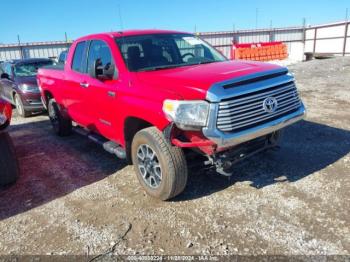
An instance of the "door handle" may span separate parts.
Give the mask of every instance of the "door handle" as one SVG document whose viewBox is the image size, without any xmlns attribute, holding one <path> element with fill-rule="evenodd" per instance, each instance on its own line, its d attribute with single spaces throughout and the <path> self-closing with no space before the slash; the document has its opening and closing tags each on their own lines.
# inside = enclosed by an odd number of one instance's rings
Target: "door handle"
<svg viewBox="0 0 350 262">
<path fill-rule="evenodd" d="M 117 96 L 115 95 L 117 94 L 113 91 L 108 91 L 108 96 L 113 97 Z"/>
<path fill-rule="evenodd" d="M 82 88 L 88 88 L 89 86 L 89 84 L 85 82 L 81 82 L 80 85 Z"/>
</svg>

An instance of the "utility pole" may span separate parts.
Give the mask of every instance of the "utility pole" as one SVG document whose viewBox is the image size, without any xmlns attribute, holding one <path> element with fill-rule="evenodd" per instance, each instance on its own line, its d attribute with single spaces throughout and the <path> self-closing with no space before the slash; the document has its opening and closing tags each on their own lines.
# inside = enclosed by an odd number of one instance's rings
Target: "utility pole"
<svg viewBox="0 0 350 262">
<path fill-rule="evenodd" d="M 236 31 L 235 25 L 233 22 L 232 33 L 232 39 L 233 43 L 236 43 L 235 31 Z"/>
<path fill-rule="evenodd" d="M 306 32 L 306 19 L 304 16 L 302 20 L 303 35 L 303 41 L 305 47 Z"/>
<path fill-rule="evenodd" d="M 273 27 L 272 24 L 272 20 L 270 20 L 270 24 L 269 37 L 269 41 L 272 42 L 275 40 L 275 34 L 273 29 L 271 28 Z"/>
<path fill-rule="evenodd" d="M 20 52 L 20 56 L 22 60 L 23 58 L 23 51 L 21 45 L 20 37 L 18 33 L 17 37 L 19 50 Z"/>
</svg>

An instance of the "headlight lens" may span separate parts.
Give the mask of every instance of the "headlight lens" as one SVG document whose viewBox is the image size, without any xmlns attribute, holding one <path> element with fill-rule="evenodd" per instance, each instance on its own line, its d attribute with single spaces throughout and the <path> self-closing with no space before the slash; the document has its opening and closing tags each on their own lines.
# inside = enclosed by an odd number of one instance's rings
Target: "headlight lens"
<svg viewBox="0 0 350 262">
<path fill-rule="evenodd" d="M 19 86 L 19 87 L 23 92 L 38 93 L 41 91 L 39 89 L 38 86 L 34 86 L 26 84 L 22 84 L 20 85 Z"/>
<path fill-rule="evenodd" d="M 163 111 L 165 114 L 169 121 L 173 121 L 180 128 L 186 130 L 197 130 L 206 125 L 208 116 L 209 108 L 209 104 L 205 101 L 191 101 L 169 100 L 165 100 L 163 104 Z"/>
</svg>

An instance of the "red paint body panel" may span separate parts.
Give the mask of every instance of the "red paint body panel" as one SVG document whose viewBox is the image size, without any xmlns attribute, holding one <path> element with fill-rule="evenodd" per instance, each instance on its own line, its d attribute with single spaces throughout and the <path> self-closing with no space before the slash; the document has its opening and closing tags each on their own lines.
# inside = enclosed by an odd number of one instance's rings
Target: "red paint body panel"
<svg viewBox="0 0 350 262">
<path fill-rule="evenodd" d="M 12 115 L 12 108 L 11 104 L 7 102 L 0 98 L 0 114 L 4 115 L 7 120 L 8 121 L 4 124 L 8 125 L 10 123 Z M 0 128 L 1 130 L 1 125 Z"/>
<path fill-rule="evenodd" d="M 207 91 L 214 83 L 262 71 L 279 68 L 275 65 L 254 62 L 230 61 L 176 68 L 156 71 L 140 72 L 129 72 L 123 60 L 114 38 L 121 37 L 121 33 L 104 33 L 84 37 L 75 41 L 69 51 L 64 71 L 49 69 L 40 69 L 37 76 L 38 81 L 44 97 L 45 92 L 50 92 L 75 122 L 96 132 L 113 141 L 125 146 L 124 131 L 125 120 L 129 117 L 135 117 L 146 121 L 160 130 L 164 129 L 169 123 L 162 110 L 163 100 L 168 99 L 185 99 L 202 100 L 206 98 Z M 110 48 L 116 65 L 118 69 L 118 79 L 104 82 L 92 78 L 86 74 L 82 74 L 72 71 L 71 65 L 76 43 L 82 40 L 97 40 L 104 40 Z M 142 31 L 124 31 L 123 36 L 162 33 L 180 33 L 173 31 L 146 30 Z M 203 139 L 198 139 L 194 136 L 190 136 L 195 143 L 207 145 Z M 79 82 L 89 83 L 89 88 L 84 89 L 80 87 Z M 115 92 L 115 97 L 108 97 L 108 91 Z M 108 121 L 110 125 L 101 123 L 101 119 Z"/>
</svg>

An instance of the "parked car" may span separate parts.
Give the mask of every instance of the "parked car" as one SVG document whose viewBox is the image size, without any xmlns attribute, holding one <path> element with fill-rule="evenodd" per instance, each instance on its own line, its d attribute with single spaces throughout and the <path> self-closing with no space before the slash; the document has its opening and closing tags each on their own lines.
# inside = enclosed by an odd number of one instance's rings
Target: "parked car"
<svg viewBox="0 0 350 262">
<path fill-rule="evenodd" d="M 16 109 L 19 115 L 23 117 L 28 117 L 34 112 L 42 112 L 44 109 L 41 99 L 40 91 L 37 85 L 36 76 L 38 68 L 45 66 L 53 65 L 54 63 L 51 59 L 42 59 L 27 59 L 6 61 L 1 64 L 0 89 L 0 97 L 12 104 L 16 106 Z"/>
<path fill-rule="evenodd" d="M 6 131 L 6 129 L 9 125 L 11 120 L 12 112 L 12 106 L 8 103 L 1 99 L 0 100 L 0 186 L 2 186 L 14 183 L 17 179 L 19 175 L 19 167 L 14 148 L 12 141 L 9 135 Z"/>
<path fill-rule="evenodd" d="M 39 69 L 38 82 L 41 88 L 43 100 L 48 109 L 49 116 L 54 129 L 57 134 L 62 136 L 71 134 L 73 120 L 78 126 L 74 130 L 101 144 L 109 152 L 126 159 L 129 164 L 133 163 L 138 179 L 149 195 L 164 200 L 172 198 L 184 191 L 187 182 L 188 170 L 187 164 L 203 159 L 203 165 L 214 168 L 221 175 L 231 175 L 234 163 L 263 150 L 277 145 L 281 129 L 302 119 L 305 113 L 304 106 L 298 95 L 293 76 L 289 74 L 287 69 L 276 65 L 247 61 L 229 61 L 215 49 L 195 35 L 172 31 L 144 30 L 90 35 L 76 40 L 70 48 L 64 68 Z M 194 153 L 196 157 L 188 157 Z"/>
<path fill-rule="evenodd" d="M 68 50 L 65 50 L 63 51 L 59 54 L 58 61 L 59 64 L 65 64 L 67 58 Z"/>
</svg>

